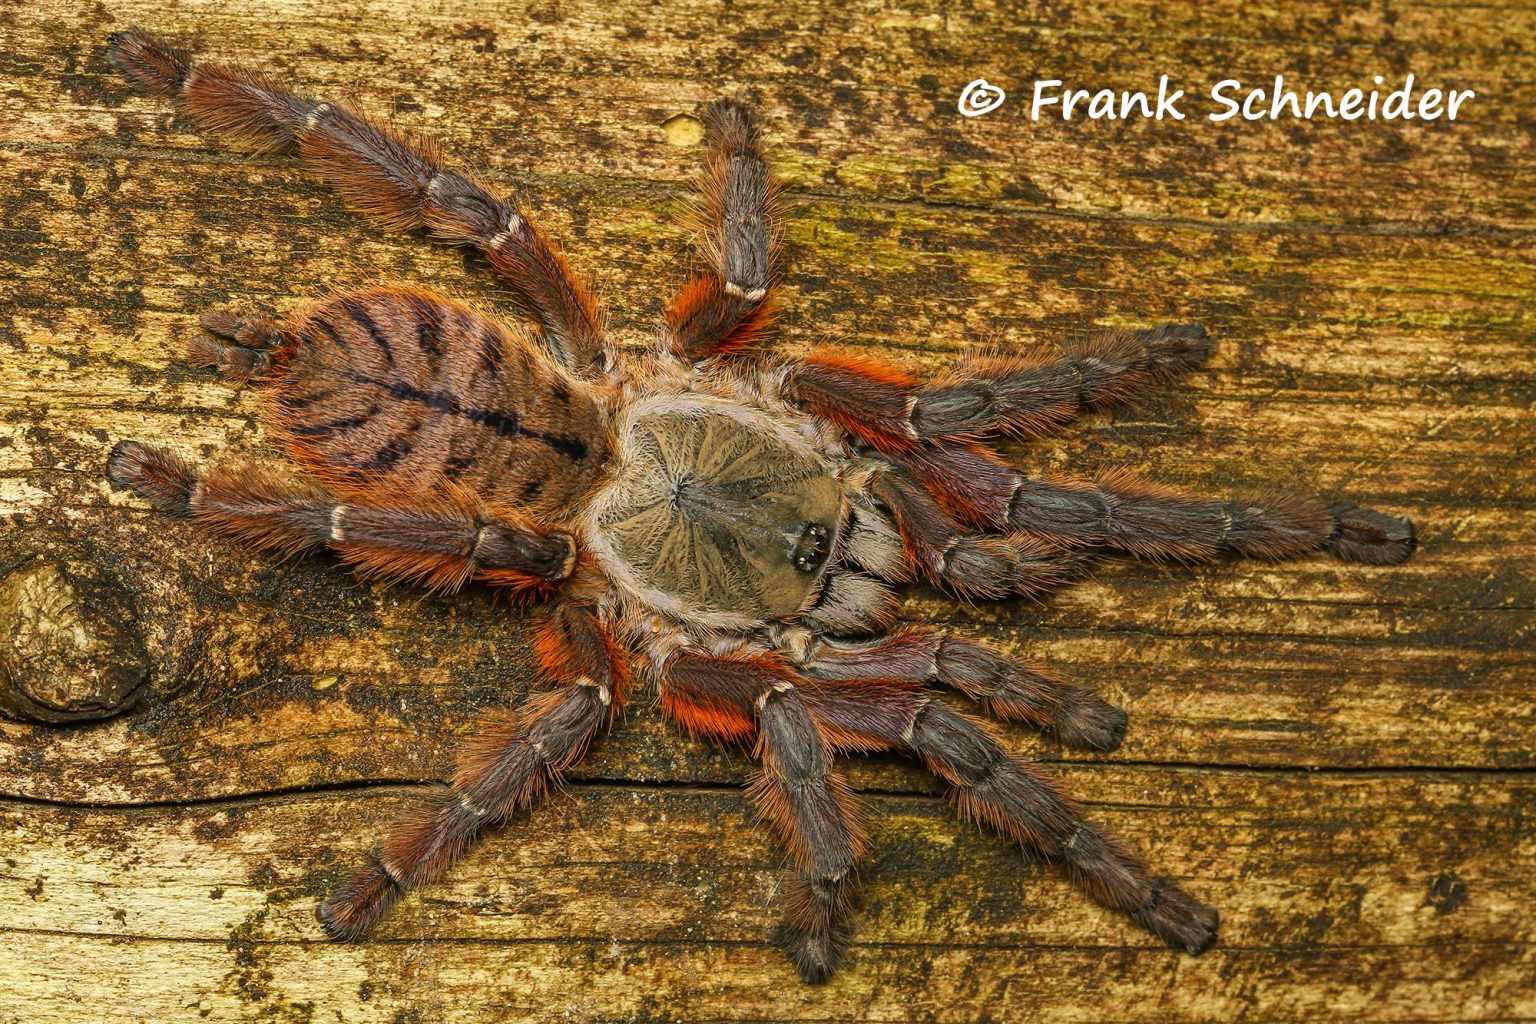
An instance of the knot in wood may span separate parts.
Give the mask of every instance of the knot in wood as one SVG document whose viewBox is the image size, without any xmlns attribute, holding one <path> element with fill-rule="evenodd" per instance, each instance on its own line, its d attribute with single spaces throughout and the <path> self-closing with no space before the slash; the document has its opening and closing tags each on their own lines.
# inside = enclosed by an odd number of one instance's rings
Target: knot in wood
<svg viewBox="0 0 1536 1024">
<path fill-rule="evenodd" d="M 87 566 L 75 567 L 40 559 L 19 565 L 0 580 L 0 712 L 17 718 L 50 722 L 67 722 L 102 718 L 124 711 L 141 693 L 150 667 L 134 614 L 110 585 Z"/>
</svg>

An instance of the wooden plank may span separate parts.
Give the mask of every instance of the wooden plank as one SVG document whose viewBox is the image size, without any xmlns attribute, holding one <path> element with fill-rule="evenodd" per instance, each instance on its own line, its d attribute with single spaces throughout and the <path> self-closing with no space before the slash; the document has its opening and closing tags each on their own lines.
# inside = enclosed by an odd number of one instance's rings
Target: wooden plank
<svg viewBox="0 0 1536 1024">
<path fill-rule="evenodd" d="M 17 838 L 0 877 L 10 967 L 47 976 L 49 960 L 98 964 L 76 992 L 156 1009 L 160 1021 L 261 1010 L 284 1019 L 390 1020 L 412 1008 L 426 1020 L 477 1020 L 487 1002 L 512 1019 L 852 1020 L 933 1020 L 1008 1019 L 1004 1007 L 1035 1006 L 1047 1021 L 1223 1019 L 1420 1020 L 1428 997 L 1445 1015 L 1515 1017 L 1536 1011 L 1529 975 L 1536 924 L 1513 909 L 1536 898 L 1532 875 L 1509 857 L 1536 852 L 1528 806 L 1536 793 L 1527 774 L 1220 772 L 1080 766 L 1064 772 L 1072 788 L 1094 793 L 1093 813 L 1222 906 L 1223 943 L 1202 959 L 1170 959 L 1130 924 L 1090 906 L 1053 871 L 954 821 L 939 800 L 901 795 L 871 796 L 872 852 L 854 966 L 824 989 L 798 989 L 765 937 L 774 922 L 781 856 L 729 789 L 584 786 L 489 840 L 441 883 L 407 899 L 371 943 L 341 948 L 326 943 L 312 912 L 318 896 L 369 847 L 368 835 L 398 814 L 410 794 L 382 789 L 235 800 L 175 807 L 99 809 L 11 803 L 0 805 L 0 823 Z M 27 989 L 27 1021 L 71 1020 L 66 987 L 50 980 Z M 161 976 L 123 959 L 131 952 L 177 968 Z"/>
<path fill-rule="evenodd" d="M 406 23 L 391 0 L 290 4 L 267 0 L 234 10 L 203 3 L 168 11 L 145 0 L 130 0 L 107 10 L 64 12 L 42 4 L 9 15 L 19 88 L 50 101 L 0 127 L 0 139 L 30 145 L 170 141 L 182 148 L 202 145 L 182 126 L 167 140 L 160 106 L 124 98 L 100 54 L 105 33 L 135 21 L 216 46 L 222 57 L 262 63 L 329 94 L 355 93 L 432 126 L 481 164 L 509 160 L 525 168 L 592 169 L 617 178 L 682 179 L 663 125 L 726 90 L 750 91 L 779 124 L 787 150 L 778 161 L 796 186 L 895 199 L 1063 209 L 1122 217 L 1191 219 L 1223 225 L 1328 223 L 1411 233 L 1531 229 L 1534 211 L 1516 170 L 1531 155 L 1530 114 L 1536 95 L 1536 29 L 1528 15 L 1493 16 L 1481 5 L 1302 4 L 1258 11 L 1233 0 L 1172 12 L 1150 0 L 1095 10 L 980 2 L 951 5 L 734 4 L 729 15 L 702 1 L 626 10 L 621 20 L 596 0 L 512 12 L 491 0 L 415 4 Z M 1267 87 L 1278 72 L 1303 89 L 1371 88 L 1376 73 L 1394 87 L 1409 70 L 1425 85 L 1475 90 L 1478 95 L 1459 122 L 1206 122 L 1217 104 L 1193 98 L 1229 76 Z M 1031 122 L 1026 93 L 1035 78 L 1069 78 L 1082 88 L 1155 89 L 1162 72 L 1192 92 L 1186 122 Z M 1013 101 L 991 116 L 965 121 L 952 115 L 961 86 L 982 74 L 1014 91 Z M 470 81 L 478 103 L 463 102 Z M 1435 200 L 1403 206 L 1404 196 Z"/>
<path fill-rule="evenodd" d="M 63 728 L 0 721 L 0 1022 L 149 1019 L 726 1021 L 1511 1020 L 1536 1018 L 1531 805 L 1536 730 L 1532 371 L 1536 14 L 1475 4 L 1112 5 L 733 3 L 507 5 L 486 0 L 296 0 L 91 7 L 45 1 L 0 12 L 0 558 L 88 559 L 135 609 L 152 673 L 140 706 L 112 722 Z M 159 437 L 196 459 L 270 457 L 257 400 L 179 362 L 200 311 L 219 304 L 278 310 L 381 278 L 420 281 L 493 309 L 506 307 L 483 266 L 364 224 L 285 159 L 219 151 L 158 103 L 128 95 L 102 57 L 106 32 L 137 22 L 440 135 L 459 161 L 522 195 L 579 267 L 590 269 L 626 343 L 644 346 L 666 295 L 697 261 L 680 214 L 697 160 L 697 107 L 722 91 L 754 100 L 787 187 L 784 352 L 831 340 L 934 371 L 968 346 L 1049 343 L 1100 326 L 1200 318 L 1219 339 L 1210 367 L 1170 394 L 1009 453 L 1030 471 L 1085 475 L 1118 463 L 1212 494 L 1250 483 L 1312 487 L 1415 516 L 1423 548 L 1407 566 L 1377 570 L 1318 559 L 1177 569 L 1115 564 L 1042 605 L 960 605 L 918 588 L 905 614 L 975 632 L 1099 686 L 1132 715 L 1127 744 L 1110 756 L 1070 753 L 1016 728 L 1004 733 L 1122 836 L 1224 911 L 1220 944 L 1201 960 L 1177 956 L 1070 890 L 1055 872 L 951 820 L 926 773 L 890 758 L 850 766 L 875 815 L 865 914 L 850 967 L 825 989 L 802 988 L 768 941 L 783 858 L 741 805 L 747 757 L 691 743 L 665 728 L 644 699 L 577 772 L 568 797 L 489 841 L 441 884 L 408 899 L 370 945 L 325 944 L 312 906 L 425 781 L 442 777 L 477 711 L 527 694 L 527 617 L 479 591 L 448 600 L 358 584 L 320 558 L 277 567 L 145 510 L 101 481 L 103 456 L 118 437 Z M 1163 70 L 1197 90 L 1224 76 L 1337 90 L 1403 74 L 1479 92 L 1457 123 L 1030 123 L 1027 83 L 1052 76 L 1091 88 L 1148 88 Z M 952 107 L 963 83 L 983 74 L 1013 94 L 992 116 L 962 120 Z"/>
</svg>

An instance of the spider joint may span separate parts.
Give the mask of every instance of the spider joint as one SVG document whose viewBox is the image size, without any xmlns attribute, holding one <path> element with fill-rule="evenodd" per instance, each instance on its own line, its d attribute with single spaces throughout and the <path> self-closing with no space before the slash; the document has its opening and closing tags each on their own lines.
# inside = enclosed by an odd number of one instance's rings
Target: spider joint
<svg viewBox="0 0 1536 1024">
<path fill-rule="evenodd" d="M 1005 517 L 1008 521 L 1012 522 L 1014 512 L 1017 506 L 1017 501 L 1026 481 L 1020 476 L 1014 475 L 1011 485 Z"/>
<path fill-rule="evenodd" d="M 1068 856 L 1074 852 L 1077 843 L 1082 836 L 1088 831 L 1086 826 L 1079 825 L 1069 838 L 1064 842 L 1060 844 L 1059 851 L 1062 856 Z"/>
<path fill-rule="evenodd" d="M 938 557 L 938 570 L 940 574 L 947 574 L 952 554 L 965 538 L 958 535 L 951 538 Z"/>
<path fill-rule="evenodd" d="M 748 288 L 735 282 L 727 280 L 724 285 L 724 289 L 727 294 L 752 302 L 760 301 L 766 297 L 767 291 L 765 287 Z"/>
<path fill-rule="evenodd" d="M 1156 879 L 1151 883 L 1146 899 L 1135 909 L 1129 914 L 1134 920 L 1138 920 L 1151 912 L 1163 901 L 1165 884 L 1163 879 Z"/>
<path fill-rule="evenodd" d="M 774 682 L 770 689 L 766 690 L 757 698 L 756 703 L 757 710 L 761 712 L 769 701 L 775 694 L 787 692 L 794 690 L 794 685 L 787 680 L 779 679 Z"/>
<path fill-rule="evenodd" d="M 524 222 L 520 215 L 515 212 L 509 212 L 503 229 L 492 236 L 485 242 L 485 247 L 489 249 L 498 248 L 517 234 L 522 230 Z"/>
<path fill-rule="evenodd" d="M 466 556 L 469 560 L 474 561 L 478 558 L 479 551 L 484 541 L 487 530 L 490 529 L 490 524 L 481 524 L 476 530 L 473 538 L 466 552 Z"/>
<path fill-rule="evenodd" d="M 330 542 L 335 544 L 346 543 L 348 536 L 344 524 L 344 519 L 349 507 L 345 504 L 338 504 L 332 508 L 329 519 L 329 534 Z"/>
<path fill-rule="evenodd" d="M 912 746 L 915 736 L 918 721 L 931 702 L 929 698 L 923 698 L 915 704 L 910 719 L 901 734 L 901 741 L 908 746 Z"/>
<path fill-rule="evenodd" d="M 404 891 L 405 884 L 398 870 L 383 858 L 376 858 L 375 862 L 383 876 L 398 890 Z"/>
<path fill-rule="evenodd" d="M 588 687 L 595 689 L 601 703 L 605 708 L 611 704 L 611 691 L 609 687 L 586 676 L 582 676 L 574 680 L 574 685 Z"/>
<path fill-rule="evenodd" d="M 1076 379 L 1076 397 L 1079 405 L 1084 406 L 1090 405 L 1092 400 L 1089 391 L 1087 378 L 1083 370 L 1084 361 L 1080 359 L 1071 359 L 1066 362 L 1066 366 L 1071 369 Z"/>
<path fill-rule="evenodd" d="M 463 793 L 459 793 L 456 798 L 458 805 L 471 815 L 477 818 L 485 818 L 490 816 L 490 812 L 486 809 L 471 800 Z"/>
<path fill-rule="evenodd" d="M 304 130 L 307 132 L 313 132 L 320 120 L 332 110 L 330 103 L 320 103 L 308 114 L 305 121 Z"/>
</svg>

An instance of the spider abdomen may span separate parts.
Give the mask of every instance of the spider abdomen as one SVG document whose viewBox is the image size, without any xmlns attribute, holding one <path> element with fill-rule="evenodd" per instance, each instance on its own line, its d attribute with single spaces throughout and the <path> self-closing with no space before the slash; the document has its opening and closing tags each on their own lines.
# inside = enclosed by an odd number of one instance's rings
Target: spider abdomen
<svg viewBox="0 0 1536 1024">
<path fill-rule="evenodd" d="M 314 306 L 284 328 L 295 346 L 275 393 L 274 420 L 289 436 L 295 455 L 325 481 L 339 486 L 417 490 L 440 482 L 457 482 L 485 496 L 545 508 L 563 508 L 593 485 L 609 447 L 599 406 L 585 385 L 570 378 L 537 348 L 524 329 L 511 327 L 448 298 L 415 289 L 380 288 L 332 297 Z"/>
</svg>

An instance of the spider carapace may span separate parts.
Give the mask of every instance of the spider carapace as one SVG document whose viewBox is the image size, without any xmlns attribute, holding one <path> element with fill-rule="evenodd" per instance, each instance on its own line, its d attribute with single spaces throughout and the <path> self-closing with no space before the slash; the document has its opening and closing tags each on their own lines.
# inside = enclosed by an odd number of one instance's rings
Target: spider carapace
<svg viewBox="0 0 1536 1024">
<path fill-rule="evenodd" d="M 1041 595 L 1105 553 L 1184 562 L 1229 555 L 1281 559 L 1322 549 L 1346 561 L 1399 563 L 1414 549 L 1408 520 L 1277 490 L 1217 501 L 1178 493 L 1114 471 L 1089 482 L 1028 477 L 1001 460 L 988 437 L 1042 433 L 1084 410 L 1120 406 L 1201 363 L 1209 344 L 1199 324 L 1099 333 L 1048 355 L 970 357 L 933 381 L 868 358 L 822 350 L 788 361 L 764 352 L 779 265 L 776 195 L 751 113 L 724 100 L 703 112 L 709 158 L 698 211 L 704 268 L 669 302 L 654 350 L 618 352 L 594 300 L 522 209 L 484 183 L 447 169 L 435 144 L 376 125 L 348 106 L 305 99 L 242 67 L 197 63 L 137 29 L 111 37 L 110 56 L 142 91 L 171 99 L 198 125 L 242 148 L 295 153 L 354 207 L 385 225 L 479 250 L 511 289 L 518 320 L 504 321 L 420 288 L 383 287 L 334 296 L 279 320 L 211 311 L 192 356 L 267 395 L 267 420 L 297 466 L 292 474 L 250 466 L 197 471 L 168 451 L 129 441 L 115 447 L 108 473 L 161 509 L 281 553 L 324 548 L 365 571 L 451 590 L 476 580 L 548 601 L 534 634 L 543 685 L 524 707 L 489 716 L 462 751 L 451 784 L 400 825 L 371 861 L 319 908 L 334 938 L 359 938 L 409 889 L 434 880 L 488 828 L 528 808 L 580 758 L 595 735 L 643 685 L 655 688 L 664 714 L 697 736 L 752 744 L 761 767 L 749 791 L 793 858 L 779 940 L 807 982 L 828 978 L 845 950 L 864 835 L 857 803 L 834 764 L 841 753 L 895 751 L 913 755 L 950 786 L 960 812 L 1059 862 L 1088 895 L 1191 954 L 1213 941 L 1218 915 L 1094 826 L 1035 768 L 1002 748 L 991 729 L 938 694 L 952 689 L 994 717 L 1027 722 L 1071 745 L 1109 751 L 1121 742 L 1126 716 L 1095 694 L 957 632 L 898 621 L 897 585 L 918 579 L 969 600 Z"/>
</svg>

